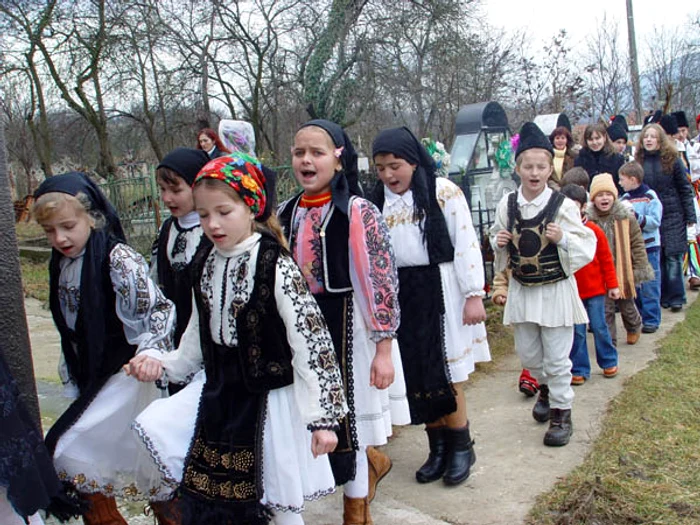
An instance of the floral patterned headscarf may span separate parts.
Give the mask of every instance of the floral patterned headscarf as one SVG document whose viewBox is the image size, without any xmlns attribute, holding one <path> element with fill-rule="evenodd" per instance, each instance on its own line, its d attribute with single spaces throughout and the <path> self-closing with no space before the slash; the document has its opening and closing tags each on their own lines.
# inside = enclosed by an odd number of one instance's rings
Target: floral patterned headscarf
<svg viewBox="0 0 700 525">
<path fill-rule="evenodd" d="M 267 197 L 265 187 L 265 178 L 260 162 L 253 156 L 241 152 L 237 152 L 232 154 L 213 159 L 202 168 L 195 179 L 193 186 L 203 179 L 210 178 L 223 181 L 235 190 L 244 202 L 251 210 L 256 219 L 261 218 L 266 210 Z"/>
</svg>

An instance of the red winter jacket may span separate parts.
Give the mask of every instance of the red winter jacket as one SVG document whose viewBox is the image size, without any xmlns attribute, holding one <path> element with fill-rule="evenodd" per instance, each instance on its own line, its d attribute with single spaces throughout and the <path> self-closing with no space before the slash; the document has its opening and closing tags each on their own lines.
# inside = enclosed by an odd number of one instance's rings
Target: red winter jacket
<svg viewBox="0 0 700 525">
<path fill-rule="evenodd" d="M 618 288 L 618 284 L 614 262 L 607 238 L 602 229 L 591 221 L 586 220 L 585 225 L 593 231 L 597 240 L 596 252 L 593 261 L 579 270 L 574 274 L 576 279 L 580 298 L 583 300 L 600 295 L 606 294 L 607 290 Z"/>
</svg>

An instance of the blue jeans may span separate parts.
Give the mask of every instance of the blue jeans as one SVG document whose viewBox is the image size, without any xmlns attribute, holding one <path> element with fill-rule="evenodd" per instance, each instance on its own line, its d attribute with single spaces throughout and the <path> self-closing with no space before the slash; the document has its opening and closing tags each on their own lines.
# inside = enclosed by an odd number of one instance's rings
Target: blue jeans
<svg viewBox="0 0 700 525">
<path fill-rule="evenodd" d="M 647 249 L 647 253 L 648 259 L 654 271 L 655 280 L 642 283 L 637 289 L 637 296 L 635 300 L 636 305 L 641 315 L 643 326 L 659 328 L 661 320 L 661 312 L 660 301 L 661 289 L 660 252 L 660 248 L 656 247 Z"/>
<path fill-rule="evenodd" d="M 660 302 L 662 306 L 678 307 L 686 303 L 685 286 L 683 271 L 683 253 L 673 254 L 666 254 L 662 247 L 661 258 L 661 298 Z"/>
<path fill-rule="evenodd" d="M 605 295 L 599 295 L 582 300 L 588 314 L 590 326 L 594 336 L 597 364 L 602 369 L 618 366 L 618 355 L 607 326 L 605 315 Z M 570 359 L 572 363 L 572 375 L 577 376 L 590 377 L 591 368 L 586 338 L 587 334 L 587 324 L 576 324 L 574 332 L 574 340 L 570 354 Z"/>
</svg>

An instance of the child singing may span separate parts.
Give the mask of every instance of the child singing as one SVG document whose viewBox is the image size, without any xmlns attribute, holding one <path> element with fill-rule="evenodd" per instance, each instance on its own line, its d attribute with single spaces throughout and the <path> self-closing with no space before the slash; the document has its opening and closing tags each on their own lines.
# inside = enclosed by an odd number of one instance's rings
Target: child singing
<svg viewBox="0 0 700 525">
<path fill-rule="evenodd" d="M 413 424 L 426 424 L 430 453 L 428 459 L 416 473 L 417 482 L 426 483 L 442 478 L 446 485 L 456 485 L 466 480 L 476 459 L 470 434 L 466 403 L 462 384 L 474 370 L 474 362 L 491 360 L 483 320 L 487 317 L 483 306 L 484 272 L 480 248 L 467 203 L 461 190 L 448 179 L 436 177 L 436 165 L 429 153 L 407 127 L 383 130 L 373 141 L 373 157 L 380 181 L 370 199 L 381 210 L 389 228 L 399 274 L 399 300 L 401 315 L 398 337 Z"/>
<path fill-rule="evenodd" d="M 392 356 L 392 342 L 399 324 L 398 280 L 389 233 L 380 212 L 368 201 L 359 197 L 357 155 L 350 140 L 339 125 L 325 120 L 312 120 L 301 127 L 295 137 L 292 155 L 294 174 L 304 191 L 280 206 L 279 217 L 291 246 L 292 253 L 318 302 L 328 324 L 342 369 L 350 412 L 339 432 L 339 446 L 331 458 L 337 485 L 344 485 L 344 524 L 349 525 L 372 523 L 368 506 L 377 483 L 388 471 L 391 464 L 387 456 L 368 446 L 385 444 L 391 432 L 391 424 L 405 424 L 409 418 L 397 421 L 390 407 L 388 389 L 394 380 L 395 367 L 401 366 L 397 350 Z"/>
<path fill-rule="evenodd" d="M 503 323 L 514 325 L 515 347 L 524 367 L 528 369 L 540 384 L 539 397 L 533 409 L 533 418 L 539 422 L 549 421 L 550 425 L 543 438 L 546 446 L 562 446 L 568 444 L 572 433 L 571 409 L 574 395 L 571 385 L 571 363 L 569 356 L 574 336 L 574 325 L 588 322 L 585 309 L 579 297 L 574 273 L 593 260 L 596 244 L 595 234 L 583 225 L 577 205 L 546 186 L 553 169 L 551 143 L 533 122 L 523 124 L 516 154 L 516 172 L 522 181 L 519 190 L 506 196 L 498 203 L 491 241 L 496 250 L 495 271 L 512 270 Z"/>
</svg>

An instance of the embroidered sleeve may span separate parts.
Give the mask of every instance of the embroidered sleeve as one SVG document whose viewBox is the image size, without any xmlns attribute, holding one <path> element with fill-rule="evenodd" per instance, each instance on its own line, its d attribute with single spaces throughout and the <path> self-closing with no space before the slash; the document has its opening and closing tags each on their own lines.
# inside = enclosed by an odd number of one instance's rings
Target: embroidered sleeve
<svg viewBox="0 0 700 525">
<path fill-rule="evenodd" d="M 288 341 L 293 353 L 292 363 L 294 371 L 294 394 L 304 421 L 311 430 L 334 428 L 347 412 L 341 375 L 337 362 L 331 337 L 322 314 L 299 269 L 291 258 L 281 255 L 277 264 L 275 288 L 275 298 L 279 314 L 285 325 Z"/>
<path fill-rule="evenodd" d="M 484 270 L 481 250 L 475 230 L 473 226 L 471 213 L 462 190 L 452 182 L 440 177 L 437 181 L 437 198 L 445 217 L 451 241 L 454 247 L 454 264 L 457 277 L 462 294 L 467 297 L 484 296 Z"/>
<path fill-rule="evenodd" d="M 376 342 L 388 337 L 395 338 L 395 333 L 398 328 L 400 317 L 398 298 L 398 276 L 388 228 L 379 210 L 372 203 L 360 198 L 355 198 L 352 202 L 350 217 L 349 246 L 351 279 L 356 298 L 359 302 L 362 316 L 372 334 L 371 339 Z"/>
<path fill-rule="evenodd" d="M 186 329 L 183 333 L 178 348 L 172 352 L 167 353 L 159 356 L 163 365 L 165 372 L 165 381 L 172 382 L 181 384 L 188 383 L 192 378 L 203 367 L 203 359 L 200 341 L 199 322 L 199 315 L 196 302 L 193 297 L 192 302 L 192 313 Z"/>
<path fill-rule="evenodd" d="M 116 312 L 123 324 L 125 336 L 129 343 L 137 346 L 137 353 L 148 350 L 159 352 L 169 352 L 172 348 L 172 336 L 175 320 L 175 312 L 174 305 L 166 299 L 148 275 L 148 267 L 145 258 L 126 244 L 117 244 L 110 254 L 110 276 L 116 296 Z"/>
</svg>

